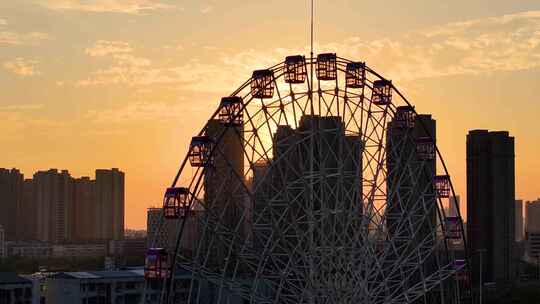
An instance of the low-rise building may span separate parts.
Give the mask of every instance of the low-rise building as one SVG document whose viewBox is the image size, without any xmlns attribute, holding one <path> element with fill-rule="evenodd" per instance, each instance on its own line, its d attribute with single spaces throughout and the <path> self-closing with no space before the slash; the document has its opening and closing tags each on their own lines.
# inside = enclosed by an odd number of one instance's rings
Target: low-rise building
<svg viewBox="0 0 540 304">
<path fill-rule="evenodd" d="M 7 272 L 0 272 L 0 303 L 5 304 L 33 304 L 33 288 L 32 281 L 20 276 L 15 273 Z"/>
<path fill-rule="evenodd" d="M 55 257 L 99 257 L 106 256 L 107 252 L 107 248 L 106 244 L 102 243 L 91 243 L 87 244 L 66 244 L 54 245 L 52 248 L 52 256 Z"/>
<path fill-rule="evenodd" d="M 111 240 L 109 243 L 109 256 L 145 256 L 147 248 L 147 238 L 139 238 L 137 239 L 133 238 L 129 239 L 127 238 L 122 240 Z"/>
<path fill-rule="evenodd" d="M 11 241 L 6 243 L 7 256 L 15 256 L 24 257 L 39 258 L 48 257 L 52 255 L 52 247 L 49 243 L 41 241 L 21 241 L 19 242 Z"/>
<path fill-rule="evenodd" d="M 47 303 L 63 304 L 74 303 L 88 304 L 93 303 L 127 304 L 136 303 L 141 303 L 143 297 L 145 285 L 143 269 L 139 270 L 109 271 L 77 272 L 64 272 L 54 275 L 47 279 L 47 288 L 46 295 Z"/>
<path fill-rule="evenodd" d="M 63 244 L 51 244 L 47 242 L 39 241 L 25 241 L 11 242 L 12 241 L 6 243 L 7 256 L 14 256 L 36 258 L 59 257 L 101 257 L 107 255 L 107 243 L 85 243 Z"/>
</svg>

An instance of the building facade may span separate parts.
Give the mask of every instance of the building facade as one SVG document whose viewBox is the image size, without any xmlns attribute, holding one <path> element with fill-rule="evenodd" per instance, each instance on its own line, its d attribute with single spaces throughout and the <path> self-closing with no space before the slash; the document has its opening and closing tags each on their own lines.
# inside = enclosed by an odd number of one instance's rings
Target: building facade
<svg viewBox="0 0 540 304">
<path fill-rule="evenodd" d="M 0 224 L 3 226 L 6 240 L 15 240 L 17 235 L 17 212 L 22 200 L 23 176 L 17 169 L 6 169 L 0 168 L 0 200 L 2 209 L 0 213 Z"/>
<path fill-rule="evenodd" d="M 525 234 L 526 242 L 526 247 L 527 255 L 532 258 L 540 259 L 540 199 L 526 203 L 526 230 Z"/>
<path fill-rule="evenodd" d="M 4 272 L 0 272 L 0 303 L 5 304 L 31 304 L 35 303 L 33 296 L 33 285 L 31 280 L 21 277 L 14 273 Z"/>
<path fill-rule="evenodd" d="M 467 233 L 472 256 L 472 273 L 474 282 L 478 282 L 479 266 L 479 251 L 485 250 L 483 254 L 483 281 L 488 282 L 494 282 L 501 287 L 506 286 L 514 281 L 516 272 L 516 265 L 514 256 L 515 240 L 515 187 L 514 138 L 509 136 L 509 132 L 492 132 L 485 130 L 475 130 L 468 133 L 467 140 Z"/>
<path fill-rule="evenodd" d="M 124 235 L 124 220 L 125 198 L 124 190 L 125 178 L 124 173 L 116 168 L 110 170 L 102 169 L 96 170 L 95 191 L 95 198 L 94 219 L 96 223 L 96 235 L 98 239 L 107 240 L 116 240 L 123 239 Z"/>
<path fill-rule="evenodd" d="M 60 244 L 75 242 L 90 242 L 114 240 L 121 240 L 124 236 L 124 211 L 125 207 L 124 190 L 124 173 L 115 168 L 110 170 L 102 169 L 96 170 L 96 180 L 91 180 L 88 176 L 74 179 L 67 170 L 61 170 L 53 169 L 35 172 L 32 179 L 27 179 L 16 169 L 0 169 L 0 200 L 1 204 L 0 223 L 4 228 L 6 241 L 37 241 Z"/>
<path fill-rule="evenodd" d="M 6 257 L 7 255 L 5 243 L 5 233 L 3 228 L 1 224 L 0 227 L 0 259 L 2 259 Z"/>
<path fill-rule="evenodd" d="M 37 231 L 37 240 L 46 242 L 59 243 L 65 242 L 71 239 L 70 223 L 69 220 L 73 205 L 72 187 L 73 187 L 72 179 L 67 169 L 60 172 L 56 169 L 51 169 L 47 171 L 40 171 L 34 174 L 33 182 L 34 184 L 34 202 L 37 215 L 36 227 Z"/>
<path fill-rule="evenodd" d="M 523 241 L 524 231 L 524 227 L 523 206 L 523 200 L 516 200 L 515 203 L 515 242 L 519 242 Z"/>
</svg>

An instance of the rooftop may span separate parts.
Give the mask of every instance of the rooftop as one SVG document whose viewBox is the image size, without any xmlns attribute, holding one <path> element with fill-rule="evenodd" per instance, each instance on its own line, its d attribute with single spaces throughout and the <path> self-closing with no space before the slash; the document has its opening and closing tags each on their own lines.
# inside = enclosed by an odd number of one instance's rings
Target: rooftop
<svg viewBox="0 0 540 304">
<path fill-rule="evenodd" d="M 0 285 L 5 284 L 14 284 L 27 283 L 31 284 L 31 281 L 12 272 L 0 272 Z"/>
</svg>

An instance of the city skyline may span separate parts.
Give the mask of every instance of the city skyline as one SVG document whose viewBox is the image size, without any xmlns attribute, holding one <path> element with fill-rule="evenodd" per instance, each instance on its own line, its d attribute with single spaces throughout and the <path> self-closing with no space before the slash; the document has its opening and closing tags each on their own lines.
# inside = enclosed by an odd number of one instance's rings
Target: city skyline
<svg viewBox="0 0 540 304">
<path fill-rule="evenodd" d="M 164 192 L 186 152 L 191 135 L 197 133 L 219 100 L 251 75 L 251 71 L 282 60 L 285 54 L 300 53 L 307 54 L 307 4 L 280 2 L 230 6 L 217 2 L 133 1 L 96 1 L 92 4 L 76 1 L 10 1 L 0 4 L 0 81 L 6 84 L 5 97 L 0 103 L 0 143 L 5 149 L 1 167 L 18 168 L 28 177 L 34 171 L 51 168 L 68 169 L 74 176 L 83 176 L 96 167 L 121 167 L 126 173 L 126 228 L 145 228 L 146 208 L 160 205 Z M 518 4 L 505 1 L 489 1 L 438 3 L 422 0 L 410 1 L 411 14 L 402 10 L 377 10 L 379 3 L 356 4 L 345 1 L 319 3 L 316 9 L 316 53 L 335 49 L 342 56 L 362 59 L 395 82 L 417 107 L 418 112 L 431 113 L 438 122 L 438 144 L 446 161 L 462 206 L 466 205 L 465 186 L 465 136 L 469 129 L 509 130 L 516 139 L 516 198 L 528 201 L 539 197 L 534 182 L 540 178 L 540 161 L 534 155 L 540 148 L 538 131 L 529 126 L 539 112 L 535 82 L 538 77 L 540 6 L 536 1 L 523 1 Z M 262 17 L 253 12 L 265 12 L 265 17 L 279 22 L 257 22 Z M 69 63 L 69 71 L 61 68 Z"/>
</svg>

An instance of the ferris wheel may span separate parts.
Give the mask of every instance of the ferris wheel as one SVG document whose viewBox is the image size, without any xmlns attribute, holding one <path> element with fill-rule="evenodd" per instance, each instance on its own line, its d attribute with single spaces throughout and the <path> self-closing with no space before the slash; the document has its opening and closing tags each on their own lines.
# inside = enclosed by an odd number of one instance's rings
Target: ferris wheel
<svg viewBox="0 0 540 304">
<path fill-rule="evenodd" d="M 252 77 L 230 95 L 222 98 L 219 106 L 199 133 L 192 138 L 188 152 L 171 187 L 166 190 L 161 220 L 147 258 L 145 273 L 147 289 L 159 290 L 152 300 L 146 292 L 146 303 L 365 303 L 374 304 L 405 303 L 465 303 L 471 294 L 462 220 L 459 214 L 447 215 L 448 198 L 454 194 L 451 181 L 436 143 L 435 121 L 428 115 L 419 114 L 391 82 L 361 62 L 346 60 L 331 52 L 309 58 L 299 55 L 286 57 L 284 61 L 270 68 L 254 71 Z"/>
</svg>

